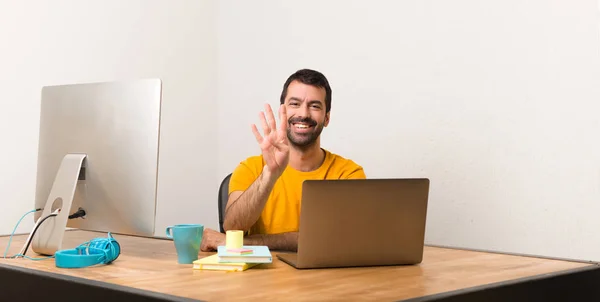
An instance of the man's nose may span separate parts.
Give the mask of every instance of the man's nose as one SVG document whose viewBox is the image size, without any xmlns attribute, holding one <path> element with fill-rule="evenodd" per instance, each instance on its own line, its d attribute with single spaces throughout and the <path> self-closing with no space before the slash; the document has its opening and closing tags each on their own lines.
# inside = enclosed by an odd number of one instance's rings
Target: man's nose
<svg viewBox="0 0 600 302">
<path fill-rule="evenodd" d="M 299 107 L 298 114 L 299 116 L 305 118 L 303 117 L 308 117 L 309 113 L 308 107 L 307 105 L 303 105 Z"/>
</svg>

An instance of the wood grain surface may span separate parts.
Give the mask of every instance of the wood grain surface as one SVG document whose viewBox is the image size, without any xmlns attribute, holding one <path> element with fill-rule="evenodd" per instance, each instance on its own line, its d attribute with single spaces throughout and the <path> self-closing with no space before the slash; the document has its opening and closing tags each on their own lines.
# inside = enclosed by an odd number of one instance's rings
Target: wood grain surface
<svg viewBox="0 0 600 302">
<path fill-rule="evenodd" d="M 0 259 L 0 263 L 84 278 L 173 295 L 209 301 L 259 300 L 264 301 L 306 301 L 369 300 L 386 301 L 407 299 L 487 284 L 588 266 L 593 264 L 492 253 L 433 247 L 425 247 L 423 264 L 410 266 L 297 270 L 273 257 L 273 264 L 263 264 L 243 272 L 200 271 L 192 269 L 192 265 L 177 264 L 175 247 L 170 240 L 117 235 L 113 237 L 120 243 L 123 252 L 113 264 L 77 269 L 62 269 L 55 266 L 54 259 L 36 261 L 25 259 Z M 72 248 L 92 238 L 107 237 L 105 233 L 72 230 L 66 232 L 62 249 Z M 14 236 L 8 255 L 16 253 L 23 245 L 27 235 Z M 0 248 L 3 255 L 8 242 L 9 236 L 1 236 Z M 212 253 L 200 253 L 201 258 Z M 38 257 L 30 251 L 29 256 Z"/>
</svg>

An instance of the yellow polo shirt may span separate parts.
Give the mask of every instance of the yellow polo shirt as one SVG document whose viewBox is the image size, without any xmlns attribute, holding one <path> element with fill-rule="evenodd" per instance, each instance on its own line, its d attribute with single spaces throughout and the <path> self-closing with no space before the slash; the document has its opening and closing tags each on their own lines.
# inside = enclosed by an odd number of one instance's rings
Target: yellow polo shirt
<svg viewBox="0 0 600 302">
<path fill-rule="evenodd" d="M 276 182 L 258 221 L 249 229 L 249 234 L 272 234 L 288 232 L 297 232 L 299 228 L 299 221 L 302 184 L 304 180 L 313 179 L 366 179 L 363 168 L 350 160 L 325 150 L 326 155 L 324 162 L 318 169 L 308 172 L 298 171 L 288 166 Z M 244 191 L 258 178 L 266 164 L 261 155 L 250 157 L 240 163 L 231 175 L 229 187 L 229 193 L 236 191 Z"/>
</svg>

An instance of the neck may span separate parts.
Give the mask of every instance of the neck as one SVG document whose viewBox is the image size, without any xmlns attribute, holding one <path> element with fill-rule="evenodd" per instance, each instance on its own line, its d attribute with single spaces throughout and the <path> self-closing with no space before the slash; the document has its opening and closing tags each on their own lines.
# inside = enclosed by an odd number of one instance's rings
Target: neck
<svg viewBox="0 0 600 302">
<path fill-rule="evenodd" d="M 300 171 L 305 172 L 313 171 L 319 168 L 325 159 L 325 151 L 320 148 L 320 144 L 316 141 L 315 144 L 304 148 L 292 147 L 290 150 L 289 165 L 296 170 Z"/>
</svg>

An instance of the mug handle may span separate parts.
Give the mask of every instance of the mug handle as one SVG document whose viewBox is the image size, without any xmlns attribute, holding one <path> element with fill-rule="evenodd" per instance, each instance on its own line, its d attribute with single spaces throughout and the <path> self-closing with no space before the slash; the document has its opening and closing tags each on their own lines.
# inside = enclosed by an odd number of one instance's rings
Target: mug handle
<svg viewBox="0 0 600 302">
<path fill-rule="evenodd" d="M 171 234 L 171 232 L 172 226 L 168 226 L 166 229 L 166 234 L 167 238 L 173 239 L 171 238 L 173 238 Z"/>
</svg>

